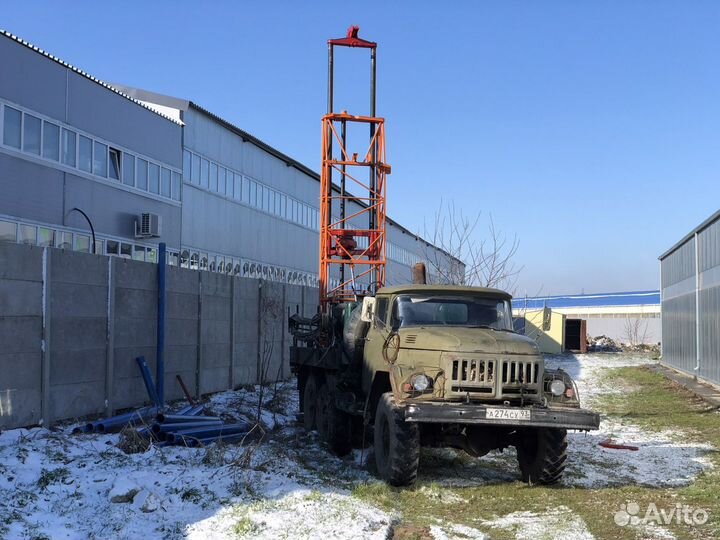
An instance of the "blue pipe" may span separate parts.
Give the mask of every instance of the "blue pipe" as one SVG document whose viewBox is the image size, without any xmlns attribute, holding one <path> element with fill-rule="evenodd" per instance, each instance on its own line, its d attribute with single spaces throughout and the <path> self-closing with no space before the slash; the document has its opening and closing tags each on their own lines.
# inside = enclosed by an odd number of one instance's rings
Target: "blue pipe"
<svg viewBox="0 0 720 540">
<path fill-rule="evenodd" d="M 186 414 L 189 416 L 196 416 L 201 414 L 204 410 L 204 405 L 197 405 L 189 410 Z"/>
<path fill-rule="evenodd" d="M 174 413 L 172 414 L 181 415 L 186 415 L 189 411 L 193 409 L 193 407 L 192 405 L 188 405 L 180 409 Z"/>
<path fill-rule="evenodd" d="M 166 289 L 166 244 L 162 241 L 159 245 L 158 274 L 158 291 L 157 330 L 156 369 L 156 394 L 158 398 L 158 405 L 162 407 L 164 404 L 164 388 L 165 366 L 164 357 L 165 335 L 165 311 Z"/>
<path fill-rule="evenodd" d="M 147 407 L 149 408 L 140 409 L 131 413 L 120 415 L 99 421 L 92 424 L 93 431 L 103 433 L 123 427 L 134 422 L 143 421 L 155 415 L 157 410 L 153 407 Z"/>
<path fill-rule="evenodd" d="M 222 419 L 218 419 L 215 421 L 202 421 L 179 424 L 160 424 L 156 423 L 152 425 L 152 432 L 157 435 L 163 433 L 182 431 L 191 431 L 203 428 L 210 428 L 215 427 L 215 429 L 222 425 Z"/>
<path fill-rule="evenodd" d="M 182 424 L 203 421 L 215 421 L 222 424 L 222 418 L 211 416 L 191 416 L 159 413 L 155 418 L 156 422 L 160 424 Z"/>
<path fill-rule="evenodd" d="M 248 431 L 243 431 L 230 434 L 223 434 L 204 437 L 197 437 L 186 435 L 176 435 L 171 439 L 166 439 L 166 444 L 173 445 L 182 445 L 190 447 L 198 447 L 220 441 L 229 443 L 239 441 L 247 436 Z"/>
<path fill-rule="evenodd" d="M 197 438 L 216 437 L 222 435 L 226 435 L 238 433 L 242 431 L 249 431 L 249 424 L 245 423 L 237 423 L 217 426 L 197 427 L 190 428 L 188 425 L 186 429 L 173 430 L 175 437 L 182 436 Z"/>
<path fill-rule="evenodd" d="M 140 356 L 135 359 L 138 365 L 147 391 L 150 399 L 156 406 L 160 406 L 160 402 L 154 385 L 152 379 L 147 363 L 144 356 Z"/>
</svg>

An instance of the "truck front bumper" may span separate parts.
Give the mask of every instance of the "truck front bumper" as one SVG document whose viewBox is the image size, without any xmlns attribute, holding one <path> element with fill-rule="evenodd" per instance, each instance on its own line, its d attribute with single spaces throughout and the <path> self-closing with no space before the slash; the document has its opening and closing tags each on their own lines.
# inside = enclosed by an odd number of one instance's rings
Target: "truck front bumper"
<svg viewBox="0 0 720 540">
<path fill-rule="evenodd" d="M 498 425 L 512 427 L 540 427 L 561 428 L 573 430 L 594 430 L 599 428 L 600 418 L 599 414 L 588 410 L 576 408 L 527 406 L 523 407 L 509 407 L 470 403 L 426 402 L 405 404 L 405 420 L 410 422 L 431 423 L 491 425 Z M 523 413 L 524 418 L 512 418 L 517 410 L 528 411 Z M 488 417 L 488 409 L 492 409 L 493 417 Z M 507 410 L 507 415 L 501 414 Z"/>
</svg>

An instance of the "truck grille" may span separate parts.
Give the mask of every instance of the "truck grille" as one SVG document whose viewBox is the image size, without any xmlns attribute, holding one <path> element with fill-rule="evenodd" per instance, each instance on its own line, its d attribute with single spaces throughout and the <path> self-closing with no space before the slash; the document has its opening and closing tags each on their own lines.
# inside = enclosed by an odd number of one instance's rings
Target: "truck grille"
<svg viewBox="0 0 720 540">
<path fill-rule="evenodd" d="M 493 393 L 496 379 L 496 360 L 482 360 L 458 359 L 452 361 L 451 380 L 451 390 L 455 392 L 468 392 Z"/>
<path fill-rule="evenodd" d="M 541 385 L 543 377 L 543 365 L 542 360 L 525 358 L 521 359 L 487 359 L 459 358 L 456 357 L 449 359 L 445 373 L 447 378 L 446 397 L 453 398 L 463 398 L 468 397 L 477 399 L 498 400 L 513 400 L 530 397 L 535 398 L 541 395 L 542 391 Z"/>
<path fill-rule="evenodd" d="M 535 362 L 519 361 L 507 361 L 503 363 L 502 372 L 502 378 L 503 384 L 537 384 L 538 380 L 538 370 Z"/>
</svg>

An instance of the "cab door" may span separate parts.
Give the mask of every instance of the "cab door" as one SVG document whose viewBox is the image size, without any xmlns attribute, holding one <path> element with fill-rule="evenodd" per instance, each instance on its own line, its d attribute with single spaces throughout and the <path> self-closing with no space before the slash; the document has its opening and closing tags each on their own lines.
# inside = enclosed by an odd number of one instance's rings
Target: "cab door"
<svg viewBox="0 0 720 540">
<path fill-rule="evenodd" d="M 375 315 L 372 322 L 369 327 L 364 348 L 364 359 L 363 366 L 362 387 L 364 392 L 369 392 L 375 372 L 378 371 L 388 371 L 388 367 L 383 357 L 382 351 L 385 340 L 390 330 L 388 319 L 390 297 L 386 296 L 378 296 L 376 299 L 375 310 Z"/>
</svg>

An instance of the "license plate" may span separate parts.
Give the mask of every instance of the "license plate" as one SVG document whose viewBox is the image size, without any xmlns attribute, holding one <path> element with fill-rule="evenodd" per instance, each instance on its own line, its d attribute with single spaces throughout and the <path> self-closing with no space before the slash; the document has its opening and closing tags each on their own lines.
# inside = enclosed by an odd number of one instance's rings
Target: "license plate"
<svg viewBox="0 0 720 540">
<path fill-rule="evenodd" d="M 516 409 L 494 408 L 486 408 L 486 418 L 491 419 L 516 420 L 531 420 L 531 411 L 526 409 Z"/>
</svg>

